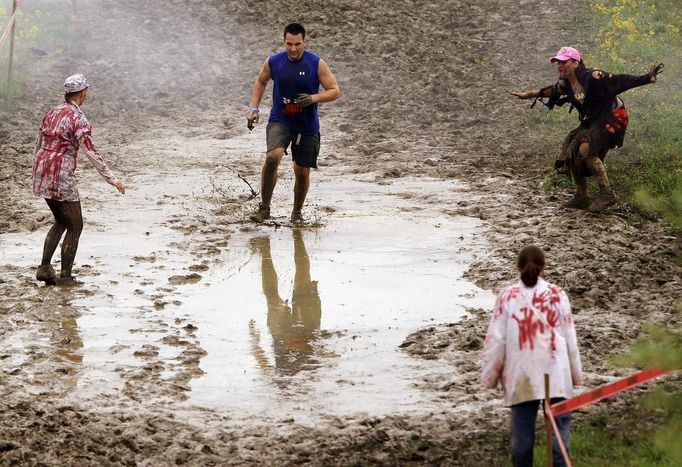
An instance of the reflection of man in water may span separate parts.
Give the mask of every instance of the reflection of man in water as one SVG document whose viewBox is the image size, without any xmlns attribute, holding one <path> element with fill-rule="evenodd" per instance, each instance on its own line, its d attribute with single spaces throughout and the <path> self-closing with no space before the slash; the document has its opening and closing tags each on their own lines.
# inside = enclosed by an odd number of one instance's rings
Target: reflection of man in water
<svg viewBox="0 0 682 467">
<path fill-rule="evenodd" d="M 256 237 L 251 240 L 251 248 L 261 253 L 262 285 L 268 308 L 267 320 L 268 328 L 272 336 L 276 373 L 283 375 L 293 375 L 304 369 L 316 366 L 317 360 L 313 354 L 315 333 L 320 327 L 321 311 L 321 303 L 317 288 L 317 281 L 312 281 L 310 275 L 310 261 L 303 240 L 302 231 L 293 229 L 295 272 L 291 307 L 280 296 L 278 289 L 278 277 L 271 257 L 269 237 Z M 258 343 L 258 333 L 251 322 L 250 333 L 254 341 L 254 354 L 261 368 L 271 367 Z"/>
</svg>

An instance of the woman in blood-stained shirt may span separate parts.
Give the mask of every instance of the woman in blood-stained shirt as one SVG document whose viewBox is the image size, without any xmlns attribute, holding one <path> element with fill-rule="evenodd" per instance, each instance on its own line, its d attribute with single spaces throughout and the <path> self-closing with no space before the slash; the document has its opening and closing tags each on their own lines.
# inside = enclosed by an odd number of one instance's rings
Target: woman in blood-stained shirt
<svg viewBox="0 0 682 467">
<path fill-rule="evenodd" d="M 545 398 L 544 383 L 544 374 L 550 374 L 550 395 L 553 403 L 571 397 L 572 387 L 582 383 L 581 362 L 569 299 L 561 288 L 540 278 L 545 266 L 544 254 L 539 247 L 531 245 L 522 249 L 517 260 L 517 266 L 520 273 L 520 281 L 505 288 L 499 295 L 493 310 L 482 357 L 482 385 L 488 388 L 494 388 L 500 380 L 503 386 L 505 402 L 512 409 L 512 454 L 515 466 L 532 466 L 536 414 L 540 403 Z M 570 414 L 555 417 L 563 442 L 568 447 Z M 553 448 L 554 466 L 565 465 L 557 444 Z"/>
<path fill-rule="evenodd" d="M 36 146 L 33 170 L 33 190 L 35 195 L 45 199 L 54 216 L 55 222 L 48 233 L 45 240 L 41 265 L 38 268 L 36 278 L 50 285 L 58 284 L 69 285 L 77 284 L 71 273 L 83 224 L 80 201 L 75 174 L 78 152 L 81 148 L 102 177 L 110 184 L 116 187 L 121 194 L 125 194 L 125 184 L 114 176 L 93 144 L 91 137 L 91 125 L 80 108 L 87 96 L 88 84 L 86 79 L 81 73 L 67 77 L 64 84 L 66 102 L 49 110 L 43 117 Z M 61 275 L 57 276 L 51 264 L 52 257 L 64 232 L 66 232 L 61 248 Z"/>
</svg>

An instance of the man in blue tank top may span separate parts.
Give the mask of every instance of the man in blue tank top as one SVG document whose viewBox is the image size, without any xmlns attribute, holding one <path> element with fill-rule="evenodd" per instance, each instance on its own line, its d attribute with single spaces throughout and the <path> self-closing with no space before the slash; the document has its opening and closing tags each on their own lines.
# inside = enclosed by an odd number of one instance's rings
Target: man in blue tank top
<svg viewBox="0 0 682 467">
<path fill-rule="evenodd" d="M 319 102 L 330 102 L 339 98 L 340 93 L 338 85 L 326 62 L 315 54 L 305 49 L 305 28 L 297 23 L 291 23 L 284 28 L 284 41 L 285 51 L 274 54 L 266 59 L 254 83 L 247 120 L 248 129 L 253 129 L 253 124 L 259 122 L 259 106 L 269 80 L 273 80 L 273 103 L 266 130 L 267 152 L 261 175 L 261 201 L 258 209 L 250 218 L 257 222 L 262 222 L 270 217 L 270 205 L 272 194 L 276 184 L 278 167 L 286 150 L 290 144 L 294 167 L 295 180 L 294 191 L 294 204 L 291 216 L 292 223 L 303 223 L 303 217 L 301 212 L 310 183 L 309 176 L 311 168 L 317 168 L 316 162 L 320 146 L 320 131 L 317 107 Z M 325 91 L 320 92 L 320 84 Z"/>
</svg>

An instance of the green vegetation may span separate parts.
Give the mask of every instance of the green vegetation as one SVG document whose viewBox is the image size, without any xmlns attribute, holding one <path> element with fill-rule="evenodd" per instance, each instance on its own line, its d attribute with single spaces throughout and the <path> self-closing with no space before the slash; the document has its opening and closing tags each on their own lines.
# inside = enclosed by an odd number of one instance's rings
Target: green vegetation
<svg viewBox="0 0 682 467">
<path fill-rule="evenodd" d="M 635 402 L 617 417 L 608 412 L 598 412 L 574 421 L 571 433 L 571 460 L 574 465 L 595 467 L 610 466 L 630 466 L 634 467 L 657 466 L 671 466 L 680 465 L 670 458 L 664 449 L 660 449 L 652 440 L 650 430 L 654 430 L 660 426 L 661 410 L 638 406 Z M 534 464 L 538 466 L 546 465 L 545 432 L 537 433 L 538 440 L 534 453 Z"/>
<path fill-rule="evenodd" d="M 651 324 L 645 325 L 645 334 L 635 343 L 630 352 L 621 361 L 622 365 L 645 367 L 658 367 L 668 371 L 678 371 L 682 369 L 682 326 L 678 322 L 676 327 L 664 327 L 660 325 Z M 647 408 L 660 411 L 665 422 L 661 429 L 653 434 L 653 441 L 656 447 L 667 455 L 673 461 L 674 465 L 682 465 L 682 446 L 679 442 L 679 435 L 682 431 L 682 392 L 679 385 L 659 388 L 643 397 L 642 403 Z M 682 319 L 682 303 L 678 307 L 678 316 Z"/>
<path fill-rule="evenodd" d="M 49 55 L 60 55 L 75 42 L 77 30 L 77 19 L 75 15 L 76 2 L 54 2 L 28 1 L 19 6 L 16 22 L 13 63 L 13 78 L 11 83 L 7 83 L 10 46 L 9 37 L 0 49 L 0 103 L 8 97 L 18 96 L 21 91 L 20 83 L 24 82 L 24 70 L 28 67 L 39 62 Z M 12 14 L 12 0 L 0 0 L 0 35 L 4 31 Z"/>
<path fill-rule="evenodd" d="M 630 123 L 623 148 L 610 151 L 607 157 L 607 164 L 612 185 L 619 194 L 624 209 L 640 215 L 661 212 L 678 227 L 682 229 L 682 159 L 679 149 L 682 145 L 682 95 L 677 77 L 682 74 L 682 3 L 678 0 L 592 0 L 581 21 L 595 32 L 596 43 L 574 43 L 583 53 L 586 65 L 617 73 L 644 74 L 653 63 L 664 62 L 666 67 L 657 83 L 628 91 L 622 95 L 629 110 Z M 543 131 L 547 131 L 552 126 L 564 132 L 577 124 L 575 115 L 560 111 L 544 112 L 538 119 Z M 561 137 L 552 133 L 553 147 L 546 141 L 547 153 L 556 155 Z M 556 177 L 546 179 L 545 188 L 565 187 L 566 182 Z M 583 30 L 580 36 L 591 37 Z"/>
</svg>

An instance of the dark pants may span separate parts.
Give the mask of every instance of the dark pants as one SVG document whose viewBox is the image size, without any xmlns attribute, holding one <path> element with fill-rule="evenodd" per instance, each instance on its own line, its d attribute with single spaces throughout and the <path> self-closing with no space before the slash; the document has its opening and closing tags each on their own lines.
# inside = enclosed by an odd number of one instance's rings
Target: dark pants
<svg viewBox="0 0 682 467">
<path fill-rule="evenodd" d="M 54 216 L 55 222 L 49 231 L 45 240 L 41 265 L 49 265 L 62 236 L 67 231 L 62 243 L 61 256 L 61 277 L 70 277 L 72 273 L 72 269 L 78 247 L 79 240 L 83 227 L 83 221 L 80 201 L 71 202 L 46 199 L 48 205 Z"/>
<path fill-rule="evenodd" d="M 540 400 L 534 400 L 511 406 L 512 438 L 512 455 L 514 466 L 519 467 L 532 467 L 533 463 L 533 451 L 535 439 L 535 432 L 536 418 L 539 405 L 544 401 Z M 565 447 L 568 451 L 569 442 L 570 420 L 570 412 L 555 418 L 556 423 Z M 554 439 L 553 446 L 553 466 L 560 467 L 564 467 L 565 465 L 559 446 Z M 565 399 L 562 398 L 551 398 L 552 404 Z"/>
</svg>

